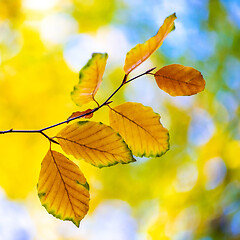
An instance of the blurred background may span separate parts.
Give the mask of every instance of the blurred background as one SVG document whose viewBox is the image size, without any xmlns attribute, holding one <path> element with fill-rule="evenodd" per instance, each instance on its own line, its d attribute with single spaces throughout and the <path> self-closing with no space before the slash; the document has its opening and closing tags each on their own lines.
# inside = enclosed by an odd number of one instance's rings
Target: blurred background
<svg viewBox="0 0 240 240">
<path fill-rule="evenodd" d="M 67 119 L 73 111 L 79 110 L 70 99 L 70 93 L 73 87 L 78 81 L 78 72 L 85 64 L 93 52 L 107 52 L 109 57 L 104 79 L 96 98 L 100 102 L 104 101 L 120 84 L 124 75 L 123 68 L 126 53 L 138 43 L 142 43 L 155 34 L 165 18 L 175 11 L 177 15 L 176 28 L 165 40 L 161 48 L 145 63 L 131 73 L 132 77 L 153 67 L 160 68 L 168 64 L 177 63 L 196 68 L 202 73 L 206 81 L 206 90 L 196 96 L 186 97 L 171 97 L 159 89 L 153 77 L 143 77 L 133 82 L 120 91 L 113 100 L 112 106 L 128 101 L 138 102 L 151 107 L 161 115 L 161 122 L 170 132 L 170 151 L 160 158 L 138 158 L 137 162 L 127 165 L 118 165 L 108 168 L 98 169 L 82 161 L 76 161 L 90 184 L 90 211 L 82 221 L 79 229 L 70 222 L 56 219 L 41 206 L 36 189 L 41 163 L 49 147 L 48 141 L 39 134 L 8 134 L 0 136 L 0 239 L 5 240 L 163 240 L 207 240 L 240 239 L 240 99 L 240 2 L 236 0 L 105 0 L 0 0 L 0 130 L 15 129 L 38 129 Z M 108 108 L 95 113 L 93 120 L 108 123 Z M 51 137 L 55 135 L 62 127 L 46 131 Z M 79 109 L 84 110 L 95 105 L 89 105 Z"/>
</svg>

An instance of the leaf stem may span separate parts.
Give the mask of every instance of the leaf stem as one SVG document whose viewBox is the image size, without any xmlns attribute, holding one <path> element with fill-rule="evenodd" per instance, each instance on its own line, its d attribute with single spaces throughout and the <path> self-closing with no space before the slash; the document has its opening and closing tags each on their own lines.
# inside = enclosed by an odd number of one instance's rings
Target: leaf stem
<svg viewBox="0 0 240 240">
<path fill-rule="evenodd" d="M 94 97 L 94 95 L 92 95 L 92 96 L 93 101 L 97 104 L 98 108 L 100 105 L 99 104 Z"/>
<path fill-rule="evenodd" d="M 108 105 L 113 102 L 111 101 L 109 101 L 124 85 L 144 75 L 148 74 L 156 68 L 152 68 L 141 74 L 134 77 L 129 80 L 127 80 L 128 75 L 125 74 L 121 84 L 120 85 L 100 106 L 97 102 L 98 106 L 91 111 L 83 114 L 66 120 L 49 126 L 38 130 L 15 130 L 12 128 L 8 130 L 2 131 L 0 131 L 0 134 L 15 133 L 39 133 L 49 140 L 51 144 L 51 142 L 56 144 L 60 144 L 52 138 L 50 137 L 46 134 L 43 132 L 45 131 L 52 128 L 56 127 L 63 124 L 68 123 L 76 119 L 81 118 L 88 115 L 93 113 L 97 111 L 104 106 Z M 96 103 L 95 99 L 94 100 Z"/>
<path fill-rule="evenodd" d="M 151 69 L 150 69 L 143 73 L 125 82 L 125 84 L 126 84 L 142 76 L 148 74 L 152 74 L 149 72 L 153 71 L 156 67 L 155 67 Z"/>
</svg>

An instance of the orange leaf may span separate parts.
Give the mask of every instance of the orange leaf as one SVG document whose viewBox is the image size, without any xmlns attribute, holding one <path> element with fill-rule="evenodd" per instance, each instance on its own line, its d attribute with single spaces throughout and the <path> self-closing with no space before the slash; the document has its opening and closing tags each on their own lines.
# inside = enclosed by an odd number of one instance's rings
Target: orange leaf
<svg viewBox="0 0 240 240">
<path fill-rule="evenodd" d="M 159 87 L 161 89 L 166 92 L 172 96 L 188 96 L 196 94 L 204 90 L 205 86 L 205 81 L 201 73 L 197 70 L 191 67 L 186 67 L 182 65 L 176 64 L 172 64 L 162 68 L 155 73 L 154 76 Z"/>
<path fill-rule="evenodd" d="M 70 120 L 69 119 L 77 117 L 90 112 L 92 111 L 92 109 L 88 109 L 84 111 L 77 111 L 72 113 L 72 115 L 66 120 Z M 80 118 L 84 118 L 89 119 L 93 117 L 93 113 L 91 113 L 82 117 Z"/>
<path fill-rule="evenodd" d="M 158 49 L 162 44 L 164 40 L 171 31 L 175 29 L 174 20 L 178 17 L 176 17 L 175 13 L 174 13 L 165 19 L 163 24 L 158 31 L 157 34 L 145 42 L 146 43 L 136 45 L 135 47 L 128 52 L 125 61 L 124 70 L 126 74 L 127 75 L 138 66 L 143 62 L 150 57 L 150 55 Z"/>
<path fill-rule="evenodd" d="M 40 174 L 38 184 L 38 194 L 41 202 L 48 212 L 54 216 L 62 220 L 71 220 L 78 228 L 80 222 L 84 217 L 88 211 L 89 207 L 89 189 L 88 184 L 84 176 L 77 165 L 71 161 L 62 154 L 55 151 L 49 150 L 46 155 L 42 162 Z"/>
</svg>

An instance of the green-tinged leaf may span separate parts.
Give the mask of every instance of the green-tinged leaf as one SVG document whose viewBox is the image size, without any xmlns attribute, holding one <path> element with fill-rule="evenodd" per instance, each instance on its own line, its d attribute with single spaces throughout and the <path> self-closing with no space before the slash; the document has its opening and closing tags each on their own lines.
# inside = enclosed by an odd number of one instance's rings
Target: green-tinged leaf
<svg viewBox="0 0 240 240">
<path fill-rule="evenodd" d="M 205 86 L 205 81 L 201 73 L 197 70 L 191 67 L 186 67 L 182 65 L 176 64 L 172 64 L 164 67 L 157 71 L 154 75 L 154 76 L 159 87 L 161 89 L 166 92 L 172 96 L 187 96 L 196 94 L 204 90 Z"/>
<path fill-rule="evenodd" d="M 38 184 L 38 194 L 41 202 L 48 212 L 54 216 L 62 220 L 71 220 L 78 228 L 81 221 L 87 213 L 89 208 L 89 193 L 88 184 L 84 176 L 77 165 L 71 161 L 62 154 L 55 151 L 49 150 L 42 162 L 40 174 Z"/>
<path fill-rule="evenodd" d="M 108 56 L 107 52 L 103 54 L 101 53 L 93 53 L 91 58 L 88 62 L 81 70 L 79 74 L 79 83 L 75 86 L 73 91 L 71 93 L 72 98 L 75 103 L 79 106 L 81 106 L 92 101 L 96 93 L 100 86 L 105 69 L 106 64 Z"/>
<path fill-rule="evenodd" d="M 135 156 L 144 156 L 148 157 L 155 156 L 160 156 L 164 154 L 169 148 L 169 137 L 168 130 L 161 125 L 160 120 L 160 116 L 154 112 L 150 107 L 146 107 L 139 103 L 128 102 L 114 108 L 110 110 L 110 125 L 121 135 L 132 151 Z"/>
<path fill-rule="evenodd" d="M 127 163 L 135 161 L 133 157 L 131 152 L 119 134 L 118 134 L 109 126 L 105 125 L 101 123 L 89 121 L 80 121 L 67 126 L 58 133 L 56 137 L 60 145 L 65 152 L 72 155 L 78 159 L 83 159 L 87 162 L 91 164 L 100 168 L 113 165 L 119 163 Z"/>
<path fill-rule="evenodd" d="M 158 31 L 157 34 L 145 42 L 146 43 L 136 45 L 136 46 L 127 53 L 125 61 L 124 70 L 126 74 L 127 75 L 138 66 L 147 59 L 148 59 L 150 55 L 158 49 L 162 44 L 164 40 L 171 31 L 175 29 L 174 20 L 177 18 L 175 13 L 174 13 L 165 19 L 163 24 Z"/>
</svg>

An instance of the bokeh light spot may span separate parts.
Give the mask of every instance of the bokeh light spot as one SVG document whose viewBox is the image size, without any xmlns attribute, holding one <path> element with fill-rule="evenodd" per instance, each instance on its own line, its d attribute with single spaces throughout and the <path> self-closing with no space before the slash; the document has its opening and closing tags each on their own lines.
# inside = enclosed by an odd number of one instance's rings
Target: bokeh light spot
<svg viewBox="0 0 240 240">
<path fill-rule="evenodd" d="M 239 75 L 240 77 L 240 62 L 238 59 L 228 56 L 226 62 L 224 71 L 223 76 L 225 83 L 226 81 L 227 86 L 233 90 L 235 90 L 239 88 L 240 86 Z"/>
<path fill-rule="evenodd" d="M 60 0 L 23 0 L 23 7 L 30 10 L 43 11 L 48 10 L 54 7 L 59 1 Z"/>
<path fill-rule="evenodd" d="M 68 39 L 71 35 L 76 34 L 78 29 L 78 25 L 76 21 L 70 15 L 63 13 L 57 13 L 55 14 L 49 15 L 44 18 L 41 23 L 40 31 L 41 39 L 45 42 L 55 44 L 64 44 Z"/>
<path fill-rule="evenodd" d="M 65 46 L 64 51 L 64 58 L 70 69 L 76 72 L 80 72 L 79 71 L 87 62 L 91 57 L 92 53 L 97 52 L 101 52 L 100 46 L 92 36 L 84 34 L 77 34 L 79 35 L 74 35 L 69 38 L 69 40 Z"/>
<path fill-rule="evenodd" d="M 195 110 L 194 110 L 191 123 L 189 128 L 188 133 L 189 142 L 198 146 L 200 146 L 204 144 L 209 141 L 213 134 L 215 130 L 215 127 L 212 119 L 209 114 L 205 111 L 201 109 L 197 109 Z"/>
<path fill-rule="evenodd" d="M 21 49 L 23 43 L 21 33 L 13 29 L 9 21 L 5 21 L 1 22 L 0 20 L 0 56 L 0 63 L 2 60 L 2 62 L 14 57 L 15 56 L 18 54 Z"/>
<path fill-rule="evenodd" d="M 121 239 L 128 240 L 137 240 L 137 225 L 134 219 L 131 217 L 129 205 L 125 202 L 118 200 L 113 200 L 111 201 L 107 201 L 100 204 L 94 212 L 93 216 L 89 216 L 81 226 L 82 230 L 86 233 L 81 236 L 84 236 L 89 240 L 96 240 L 94 239 L 103 240 L 123 240 Z"/>
<path fill-rule="evenodd" d="M 191 164 L 187 164 L 180 166 L 177 170 L 177 178 L 175 186 L 177 192 L 186 192 L 191 190 L 195 185 L 197 181 L 198 177 L 198 170 L 195 164 L 189 163 Z"/>
<path fill-rule="evenodd" d="M 227 10 L 229 15 L 229 19 L 236 25 L 237 25 L 238 28 L 240 28 L 240 4 L 239 0 L 221 0 L 221 3 L 224 5 Z"/>
<path fill-rule="evenodd" d="M 220 184 L 221 184 L 225 177 L 227 169 L 226 170 L 226 166 L 224 162 L 221 158 L 217 157 L 215 158 L 213 158 L 207 161 L 204 166 L 204 173 L 206 177 L 206 184 L 205 186 L 207 190 L 211 190 L 215 188 Z"/>
<path fill-rule="evenodd" d="M 9 201 L 6 197 L 4 192 L 0 188 L 0 239 L 7 240 L 29 240 L 33 239 L 34 235 L 34 227 L 31 222 L 33 222 L 32 221 L 26 209 L 22 204 L 15 202 Z"/>
<path fill-rule="evenodd" d="M 232 234 L 236 236 L 236 235 L 240 235 L 240 211 L 236 213 L 233 217 L 231 223 L 231 230 Z"/>
</svg>

